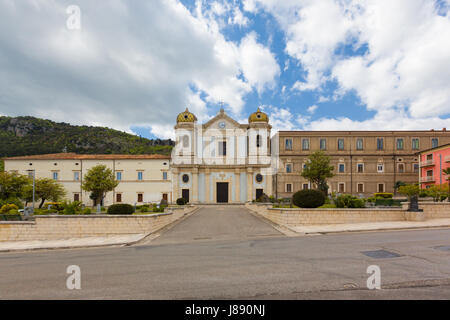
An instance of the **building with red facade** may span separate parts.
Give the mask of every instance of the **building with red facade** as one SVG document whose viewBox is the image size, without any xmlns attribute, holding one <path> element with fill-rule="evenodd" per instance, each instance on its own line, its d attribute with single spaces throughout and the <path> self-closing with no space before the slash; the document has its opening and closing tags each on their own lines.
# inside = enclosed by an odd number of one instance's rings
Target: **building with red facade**
<svg viewBox="0 0 450 320">
<path fill-rule="evenodd" d="M 446 183 L 448 177 L 443 172 L 443 170 L 450 167 L 450 144 L 446 144 L 441 146 L 421 151 L 420 154 L 420 173 L 419 180 L 421 188 L 424 189 L 432 185 L 440 185 Z"/>
</svg>

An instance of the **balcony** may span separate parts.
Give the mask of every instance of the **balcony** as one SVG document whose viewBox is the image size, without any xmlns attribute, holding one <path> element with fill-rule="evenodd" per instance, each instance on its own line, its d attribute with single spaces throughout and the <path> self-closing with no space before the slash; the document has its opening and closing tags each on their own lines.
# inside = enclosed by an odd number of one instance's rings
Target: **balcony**
<svg viewBox="0 0 450 320">
<path fill-rule="evenodd" d="M 420 183 L 423 183 L 434 182 L 435 180 L 434 176 L 424 176 L 426 177 L 421 177 L 420 179 Z"/>
<path fill-rule="evenodd" d="M 421 161 L 420 163 L 420 167 L 423 167 L 434 166 L 435 164 L 434 160 L 424 160 L 426 161 Z"/>
<path fill-rule="evenodd" d="M 445 162 L 450 162 L 450 156 L 446 156 L 445 158 Z"/>
</svg>

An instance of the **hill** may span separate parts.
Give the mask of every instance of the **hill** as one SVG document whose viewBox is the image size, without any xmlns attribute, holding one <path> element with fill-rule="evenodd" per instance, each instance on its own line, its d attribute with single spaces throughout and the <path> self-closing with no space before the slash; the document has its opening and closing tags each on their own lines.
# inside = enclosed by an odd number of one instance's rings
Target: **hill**
<svg viewBox="0 0 450 320">
<path fill-rule="evenodd" d="M 105 127 L 83 126 L 77 126 L 66 123 L 58 123 L 51 121 L 28 116 L 24 117 L 12 117 L 0 116 L 0 158 L 4 157 L 56 153 L 64 151 L 85 154 L 151 154 L 155 153 L 169 155 L 174 144 L 173 140 L 148 139 Z"/>
</svg>

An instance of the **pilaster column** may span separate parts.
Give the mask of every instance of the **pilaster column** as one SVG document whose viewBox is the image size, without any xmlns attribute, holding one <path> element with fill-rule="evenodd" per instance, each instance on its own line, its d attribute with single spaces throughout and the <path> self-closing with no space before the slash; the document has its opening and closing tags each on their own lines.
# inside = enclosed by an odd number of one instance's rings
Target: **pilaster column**
<svg viewBox="0 0 450 320">
<path fill-rule="evenodd" d="M 205 170 L 205 201 L 206 203 L 210 203 L 211 202 L 210 199 L 210 170 L 211 169 L 207 168 Z"/>
<path fill-rule="evenodd" d="M 178 187 L 179 175 L 178 168 L 172 168 L 172 191 L 173 197 L 172 201 L 175 202 L 179 197 L 179 185 Z"/>
<path fill-rule="evenodd" d="M 198 191 L 199 193 L 198 186 L 198 168 L 193 168 L 192 171 L 192 175 L 193 179 L 192 184 L 192 202 L 194 203 L 198 203 Z"/>
<path fill-rule="evenodd" d="M 240 201 L 240 170 L 239 168 L 235 168 L 235 202 L 239 203 Z"/>
<path fill-rule="evenodd" d="M 253 198 L 253 168 L 247 168 L 247 200 L 248 202 L 252 202 Z"/>
</svg>

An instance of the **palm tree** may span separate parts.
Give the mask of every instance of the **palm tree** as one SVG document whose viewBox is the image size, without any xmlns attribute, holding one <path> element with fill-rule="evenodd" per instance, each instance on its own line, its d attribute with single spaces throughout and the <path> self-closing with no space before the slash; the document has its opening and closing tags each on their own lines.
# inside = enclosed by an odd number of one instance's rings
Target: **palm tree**
<svg viewBox="0 0 450 320">
<path fill-rule="evenodd" d="M 442 170 L 443 172 L 443 173 L 447 175 L 447 178 L 446 179 L 449 185 L 448 200 L 450 203 L 450 167 L 447 168 Z"/>
</svg>

